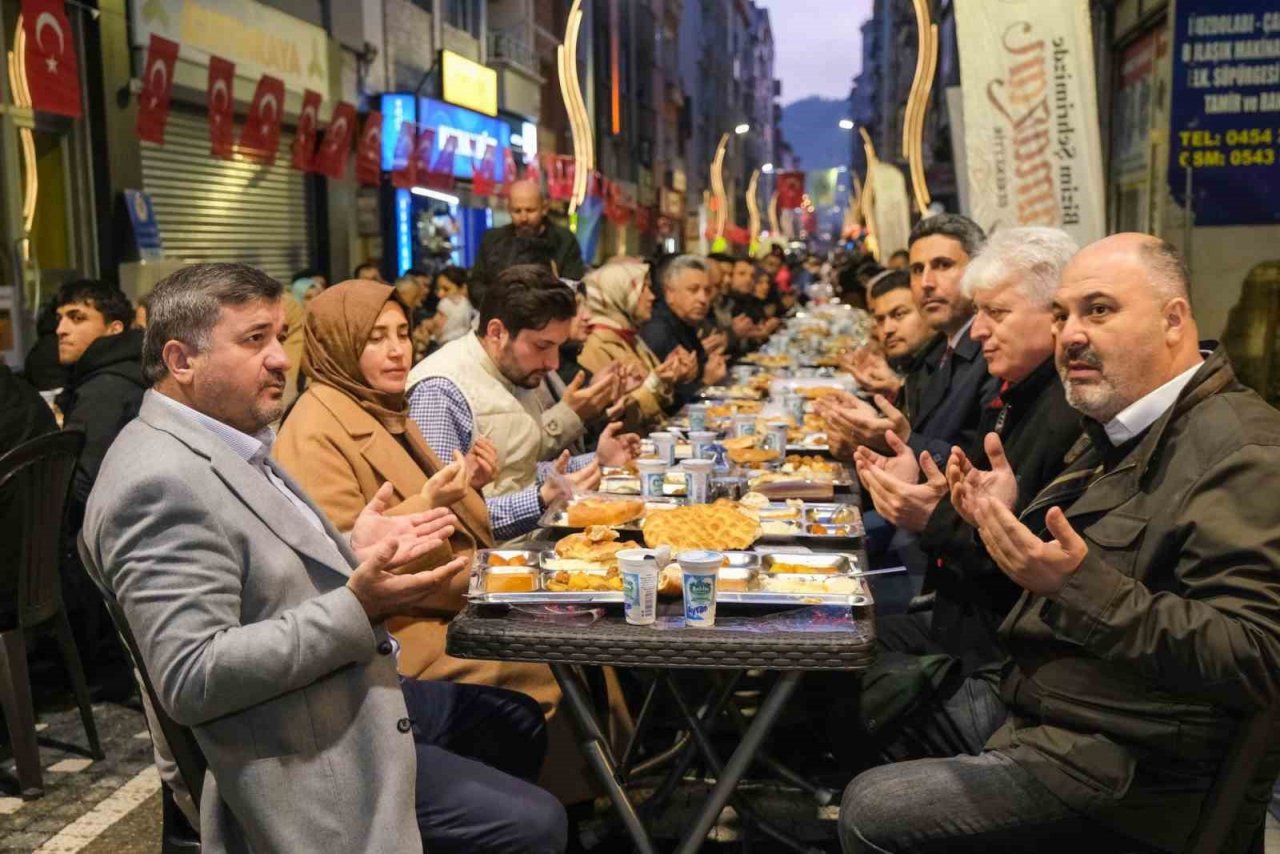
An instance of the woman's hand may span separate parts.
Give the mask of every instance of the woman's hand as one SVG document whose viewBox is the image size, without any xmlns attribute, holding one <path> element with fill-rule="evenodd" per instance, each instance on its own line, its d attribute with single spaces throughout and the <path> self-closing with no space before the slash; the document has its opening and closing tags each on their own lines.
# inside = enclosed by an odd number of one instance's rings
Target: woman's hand
<svg viewBox="0 0 1280 854">
<path fill-rule="evenodd" d="M 498 452 L 495 444 L 485 436 L 477 438 L 466 457 L 469 474 L 469 482 L 472 488 L 480 490 L 493 481 L 498 470 Z"/>
<path fill-rule="evenodd" d="M 429 479 L 422 489 L 422 495 L 427 498 L 433 508 L 448 507 L 462 500 L 466 494 L 470 475 L 466 458 L 455 448 L 453 462 L 441 469 Z"/>
</svg>

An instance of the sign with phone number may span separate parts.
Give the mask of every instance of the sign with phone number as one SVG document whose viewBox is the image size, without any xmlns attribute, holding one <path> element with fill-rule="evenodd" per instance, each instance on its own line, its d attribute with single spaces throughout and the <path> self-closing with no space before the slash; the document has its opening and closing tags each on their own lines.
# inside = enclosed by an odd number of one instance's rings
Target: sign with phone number
<svg viewBox="0 0 1280 854">
<path fill-rule="evenodd" d="M 1196 225 L 1242 225 L 1280 222 L 1280 46 L 1280 14 L 1273 0 L 1178 0 L 1173 63 L 1169 185 L 1176 203 L 1186 206 L 1186 179 L 1191 172 L 1192 202 Z"/>
</svg>

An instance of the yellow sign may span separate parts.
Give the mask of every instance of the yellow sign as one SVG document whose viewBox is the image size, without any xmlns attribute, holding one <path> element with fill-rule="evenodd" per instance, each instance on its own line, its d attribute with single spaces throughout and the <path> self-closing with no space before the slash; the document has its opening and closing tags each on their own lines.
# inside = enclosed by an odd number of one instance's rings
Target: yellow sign
<svg viewBox="0 0 1280 854">
<path fill-rule="evenodd" d="M 486 66 L 476 63 L 448 50 L 443 50 L 441 61 L 443 88 L 441 92 L 445 101 L 491 116 L 497 116 L 497 72 Z"/>
</svg>

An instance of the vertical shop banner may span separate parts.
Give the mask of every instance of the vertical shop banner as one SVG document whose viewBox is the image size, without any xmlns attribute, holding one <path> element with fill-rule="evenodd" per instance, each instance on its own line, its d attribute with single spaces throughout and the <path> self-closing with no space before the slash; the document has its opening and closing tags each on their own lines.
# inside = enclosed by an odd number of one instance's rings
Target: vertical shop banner
<svg viewBox="0 0 1280 854">
<path fill-rule="evenodd" d="M 359 140 L 356 153 L 356 177 L 359 184 L 367 186 L 377 186 L 381 176 L 381 160 L 383 116 L 379 111 L 371 111 L 366 118 Z M 354 124 L 354 108 L 351 108 L 351 117 Z M 345 170 L 345 151 L 343 161 Z M 351 106 L 345 104 L 340 106 Z"/>
<path fill-rule="evenodd" d="M 297 127 L 291 147 L 291 167 L 306 172 L 315 171 L 316 146 L 318 129 L 318 113 L 322 98 L 321 94 L 309 89 L 304 92 L 302 105 L 299 115 Z"/>
<path fill-rule="evenodd" d="M 1280 12 L 1274 0 L 1177 0 L 1172 68 L 1169 185 L 1176 203 L 1185 206 L 1188 177 L 1192 188 L 1192 209 L 1196 226 L 1280 223 L 1280 164 Z"/>
<path fill-rule="evenodd" d="M 778 209 L 794 209 L 802 206 L 805 189 L 805 173 L 801 171 L 778 172 L 777 180 Z"/>
<path fill-rule="evenodd" d="M 175 65 L 179 50 L 178 43 L 152 34 L 147 52 L 142 83 L 143 87 L 139 97 L 136 133 L 141 140 L 163 145 L 170 104 Z"/>
<path fill-rule="evenodd" d="M 22 0 L 22 25 L 26 39 L 24 67 L 32 106 L 35 110 L 78 118 L 82 115 L 78 62 L 73 34 L 66 14 L 63 0 Z"/>
<path fill-rule="evenodd" d="M 356 124 L 356 115 L 354 106 L 348 102 L 340 102 L 335 107 L 322 141 L 313 160 L 313 170 L 333 180 L 342 180 L 345 176 L 348 156 Z M 376 170 L 380 146 L 380 130 L 375 144 L 374 165 Z"/>
<path fill-rule="evenodd" d="M 414 163 L 416 151 L 415 146 L 417 136 L 415 126 L 412 122 L 406 121 L 401 123 L 394 150 L 392 161 L 392 185 L 399 189 L 408 189 L 414 186 Z"/>
<path fill-rule="evenodd" d="M 897 166 L 876 159 L 869 167 L 869 184 L 872 188 L 872 218 L 880 260 L 887 259 L 893 252 L 908 249 L 911 226 L 911 209 L 905 176 Z"/>
<path fill-rule="evenodd" d="M 966 155 L 972 218 L 989 231 L 999 227 L 1040 225 L 1061 227 L 1083 245 L 1105 235 L 1105 199 L 1088 0 L 1001 0 L 956 0 L 956 19 L 962 81 Z"/>
<path fill-rule="evenodd" d="M 212 156 L 223 159 L 232 159 L 235 147 L 234 126 L 234 89 L 235 67 L 234 63 L 216 56 L 211 56 L 209 61 L 207 89 L 207 102 L 210 138 L 210 152 Z"/>
<path fill-rule="evenodd" d="M 241 132 L 239 146 L 241 151 L 247 158 L 268 164 L 274 163 L 279 145 L 281 116 L 284 100 L 284 85 L 281 79 L 264 74 L 258 81 L 245 124 Z"/>
</svg>

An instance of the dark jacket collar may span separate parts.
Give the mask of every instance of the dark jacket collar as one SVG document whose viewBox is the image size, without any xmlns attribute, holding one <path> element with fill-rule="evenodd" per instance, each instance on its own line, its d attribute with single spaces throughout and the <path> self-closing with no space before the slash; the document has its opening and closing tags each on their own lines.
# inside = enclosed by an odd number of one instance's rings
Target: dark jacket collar
<svg viewBox="0 0 1280 854">
<path fill-rule="evenodd" d="M 891 367 L 903 374 L 909 374 L 917 370 L 928 360 L 932 357 L 932 365 L 936 366 L 937 361 L 945 349 L 945 337 L 939 333 L 935 333 L 914 351 L 906 355 L 888 360 Z"/>
<path fill-rule="evenodd" d="M 70 368 L 68 385 L 74 387 L 92 375 L 101 372 L 113 373 L 135 382 L 141 387 L 146 388 L 141 371 L 143 331 L 135 329 L 128 329 L 118 334 L 100 337 L 89 345 L 81 356 Z"/>
<path fill-rule="evenodd" d="M 1058 374 L 1054 357 L 1050 355 L 1027 376 L 1017 383 L 1002 391 L 999 396 L 1006 404 L 1018 405 L 1034 399 L 1048 386 L 1058 379 Z"/>
</svg>

